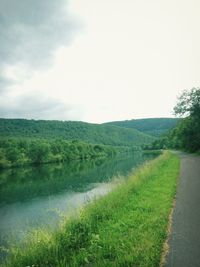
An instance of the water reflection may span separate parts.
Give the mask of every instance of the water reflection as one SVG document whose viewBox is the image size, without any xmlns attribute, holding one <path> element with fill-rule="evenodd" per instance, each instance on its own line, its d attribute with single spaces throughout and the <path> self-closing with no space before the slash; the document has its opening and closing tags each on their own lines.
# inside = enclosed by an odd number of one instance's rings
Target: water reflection
<svg viewBox="0 0 200 267">
<path fill-rule="evenodd" d="M 101 160 L 94 160 L 78 162 L 73 162 L 61 164 L 52 164 L 37 166 L 29 166 L 22 168 L 16 168 L 4 170 L 0 174 L 0 239 L 1 245 L 7 246 L 8 241 L 11 237 L 18 240 L 22 238 L 30 229 L 40 227 L 47 227 L 54 228 L 60 220 L 59 211 L 68 214 L 74 211 L 78 207 L 86 202 L 93 196 L 101 195 L 107 193 L 112 187 L 112 177 L 119 175 L 127 175 L 131 170 L 153 156 L 145 156 L 140 153 L 136 153 L 131 155 L 127 155 L 120 158 Z"/>
<path fill-rule="evenodd" d="M 0 173 L 0 205 L 7 203 L 12 203 L 18 201 L 26 201 L 35 197 L 51 195 L 63 191 L 68 191 L 83 192 L 89 190 L 92 183 L 98 183 L 107 181 L 116 174 L 125 175 L 133 168 L 147 159 L 147 155 L 145 158 L 141 153 L 135 153 L 134 155 L 130 155 L 127 157 L 103 160 L 95 160 L 78 162 L 78 161 L 60 164 L 50 164 L 9 169 L 5 170 Z"/>
</svg>

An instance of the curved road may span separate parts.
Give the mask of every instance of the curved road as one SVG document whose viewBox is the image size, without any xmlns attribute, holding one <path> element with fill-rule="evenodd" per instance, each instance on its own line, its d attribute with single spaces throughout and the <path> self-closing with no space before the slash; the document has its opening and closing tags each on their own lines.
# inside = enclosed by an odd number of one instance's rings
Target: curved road
<svg viewBox="0 0 200 267">
<path fill-rule="evenodd" d="M 176 152 L 180 156 L 181 162 L 180 178 L 179 180 L 177 192 L 175 208 L 173 213 L 172 228 L 169 240 L 169 252 L 166 258 L 166 262 L 165 267 L 200 267 L 200 157 L 180 152 Z"/>
</svg>

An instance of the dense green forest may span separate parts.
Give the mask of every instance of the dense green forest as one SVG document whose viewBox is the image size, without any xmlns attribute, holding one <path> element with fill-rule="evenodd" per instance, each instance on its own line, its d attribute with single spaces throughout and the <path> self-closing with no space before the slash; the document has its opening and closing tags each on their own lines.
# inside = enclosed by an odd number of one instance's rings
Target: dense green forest
<svg viewBox="0 0 200 267">
<path fill-rule="evenodd" d="M 51 162 L 60 162 L 70 160 L 112 156 L 122 151 L 126 151 L 125 146 L 136 149 L 142 146 L 144 149 L 155 149 L 170 148 L 183 149 L 193 152 L 200 150 L 200 88 L 193 88 L 192 90 L 183 92 L 179 99 L 177 104 L 174 109 L 176 115 L 186 116 L 183 119 L 163 118 L 132 120 L 111 122 L 104 124 L 92 124 L 83 122 L 67 121 L 53 121 L 37 120 L 15 119 L 0 119 L 0 167 L 4 167 L 15 166 L 32 163 L 37 164 Z M 155 136 L 163 135 L 158 140 Z"/>
<path fill-rule="evenodd" d="M 166 148 L 181 149 L 190 152 L 200 152 L 200 88 L 192 88 L 194 89 L 182 91 L 183 92 L 178 99 L 177 105 L 174 108 L 174 113 L 179 116 L 185 116 L 179 122 L 176 127 L 170 130 L 166 135 L 159 139 L 154 141 L 151 145 L 144 146 L 148 149 L 157 149 Z"/>
<path fill-rule="evenodd" d="M 160 136 L 167 132 L 172 128 L 175 127 L 180 120 L 179 118 L 147 118 L 145 119 L 137 119 L 121 121 L 117 121 L 106 123 L 106 125 L 111 125 L 118 126 L 126 128 L 137 129 L 137 130 L 149 135 L 156 136 Z"/>
<path fill-rule="evenodd" d="M 81 122 L 65 121 L 53 121 L 37 120 L 15 119 L 0 119 L 0 167 L 6 167 L 17 166 L 27 164 L 37 164 L 53 162 L 59 162 L 71 160 L 104 157 L 109 157 L 122 152 L 126 152 L 134 149 L 137 150 L 144 144 L 149 144 L 155 139 L 152 137 L 133 129 L 127 129 L 114 126 L 93 124 Z"/>
<path fill-rule="evenodd" d="M 6 167 L 17 166 L 28 164 L 37 164 L 55 162 L 62 162 L 71 160 L 75 160 L 96 158 L 100 158 L 111 157 L 117 154 L 129 152 L 136 147 L 117 147 L 94 144 L 90 144 L 79 141 L 52 140 L 32 139 L 2 139 L 0 142 L 0 168 Z"/>
<path fill-rule="evenodd" d="M 140 132 L 134 129 L 128 129 L 115 126 L 94 124 L 82 122 L 68 121 L 57 121 L 37 120 L 15 119 L 0 119 L 0 137 L 10 137 L 31 138 L 54 139 L 74 140 L 78 140 L 86 142 L 95 144 L 99 144 L 119 146 L 133 146 L 131 145 L 139 146 L 150 143 L 155 139 L 150 136 Z"/>
</svg>

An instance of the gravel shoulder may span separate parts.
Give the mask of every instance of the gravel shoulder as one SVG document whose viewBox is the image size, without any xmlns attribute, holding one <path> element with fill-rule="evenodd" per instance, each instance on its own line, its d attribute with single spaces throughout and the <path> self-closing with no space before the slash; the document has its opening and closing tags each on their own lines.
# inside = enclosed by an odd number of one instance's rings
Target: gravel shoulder
<svg viewBox="0 0 200 267">
<path fill-rule="evenodd" d="M 200 267 L 200 157 L 193 155 L 180 152 L 176 152 L 179 156 L 181 160 L 181 164 L 180 177 L 178 185 L 176 200 L 172 221 L 172 227 L 169 239 L 169 252 L 166 258 L 166 262 L 165 267 Z"/>
</svg>

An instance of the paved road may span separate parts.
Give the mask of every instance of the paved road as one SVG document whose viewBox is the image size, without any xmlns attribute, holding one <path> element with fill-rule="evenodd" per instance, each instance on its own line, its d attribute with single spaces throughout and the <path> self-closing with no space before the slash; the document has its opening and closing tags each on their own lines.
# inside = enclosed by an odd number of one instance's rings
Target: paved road
<svg viewBox="0 0 200 267">
<path fill-rule="evenodd" d="M 200 267 L 200 158 L 192 155 L 182 153 L 178 153 L 181 159 L 181 170 L 177 193 L 177 197 L 174 212 L 173 214 L 172 229 L 171 235 L 169 241 L 169 253 L 167 257 L 167 261 L 164 267 Z"/>
</svg>

